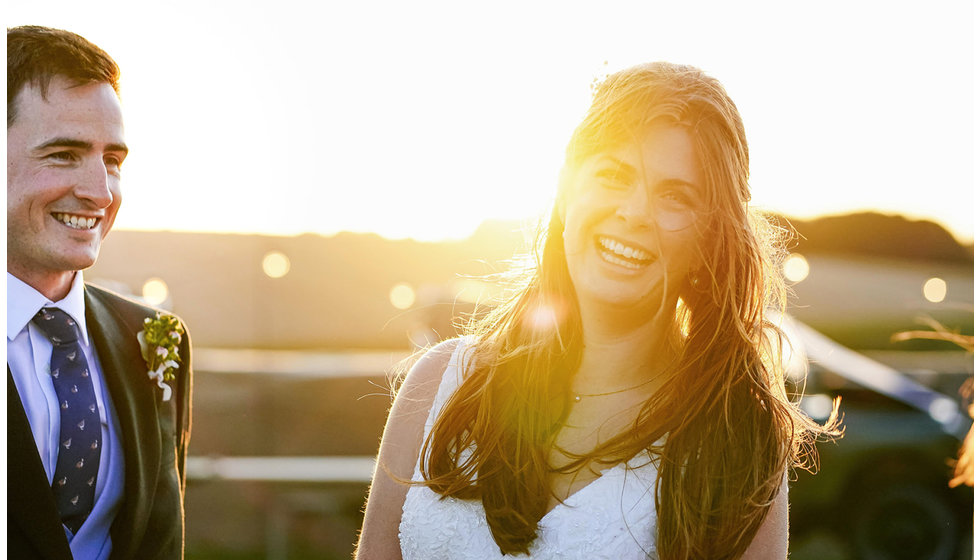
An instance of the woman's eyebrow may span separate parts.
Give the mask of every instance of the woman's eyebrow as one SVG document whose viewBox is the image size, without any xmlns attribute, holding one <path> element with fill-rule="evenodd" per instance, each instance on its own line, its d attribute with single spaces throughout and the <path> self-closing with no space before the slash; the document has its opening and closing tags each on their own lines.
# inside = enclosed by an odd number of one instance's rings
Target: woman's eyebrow
<svg viewBox="0 0 980 560">
<path fill-rule="evenodd" d="M 626 174 L 631 178 L 635 178 L 638 174 L 636 168 L 630 164 L 610 155 L 603 155 L 599 161 L 600 164 L 604 164 L 609 166 L 615 168 L 616 172 Z"/>
<path fill-rule="evenodd" d="M 657 185 L 666 186 L 679 187 L 683 187 L 696 192 L 700 192 L 700 188 L 698 184 L 679 178 L 667 178 L 660 181 Z"/>
</svg>

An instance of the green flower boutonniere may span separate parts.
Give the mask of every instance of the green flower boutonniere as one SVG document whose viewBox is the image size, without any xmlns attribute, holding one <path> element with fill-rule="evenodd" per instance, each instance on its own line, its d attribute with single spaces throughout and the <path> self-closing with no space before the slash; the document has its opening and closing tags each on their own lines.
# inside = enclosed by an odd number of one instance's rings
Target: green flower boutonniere
<svg viewBox="0 0 980 560">
<path fill-rule="evenodd" d="M 141 349 L 142 355 L 149 369 L 148 375 L 163 391 L 163 401 L 169 401 L 172 394 L 172 388 L 164 382 L 175 380 L 174 372 L 180 365 L 179 347 L 184 331 L 176 317 L 158 312 L 155 319 L 148 318 L 144 319 L 144 330 L 139 332 L 137 336 Z"/>
</svg>

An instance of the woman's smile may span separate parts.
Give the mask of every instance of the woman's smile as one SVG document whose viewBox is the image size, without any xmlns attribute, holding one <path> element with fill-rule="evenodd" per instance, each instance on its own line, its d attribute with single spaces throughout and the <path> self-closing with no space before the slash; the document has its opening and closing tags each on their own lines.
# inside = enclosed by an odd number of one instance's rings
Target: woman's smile
<svg viewBox="0 0 980 560">
<path fill-rule="evenodd" d="M 595 235 L 595 247 L 600 258 L 606 262 L 631 271 L 639 271 L 647 267 L 655 261 L 655 256 L 649 251 L 635 244 L 604 235 Z"/>
</svg>

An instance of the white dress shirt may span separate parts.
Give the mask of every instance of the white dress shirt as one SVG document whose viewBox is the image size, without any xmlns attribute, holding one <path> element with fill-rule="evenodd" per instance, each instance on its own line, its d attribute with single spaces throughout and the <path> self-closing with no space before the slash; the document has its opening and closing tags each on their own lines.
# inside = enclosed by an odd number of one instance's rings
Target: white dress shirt
<svg viewBox="0 0 980 560">
<path fill-rule="evenodd" d="M 101 364 L 90 342 L 86 324 L 83 279 L 81 270 L 75 276 L 68 296 L 57 302 L 52 302 L 36 290 L 7 272 L 7 364 L 27 415 L 35 443 L 49 483 L 53 480 L 58 454 L 61 416 L 58 400 L 50 374 L 51 341 L 30 321 L 42 307 L 55 307 L 69 314 L 79 326 L 82 338 L 78 341 L 88 362 L 100 415 L 103 442 L 95 492 L 95 502 L 92 513 L 75 535 L 65 529 L 74 558 L 107 559 L 112 547 L 108 531 L 121 503 L 124 474 L 122 447 L 119 437 L 119 424 L 106 388 Z"/>
</svg>

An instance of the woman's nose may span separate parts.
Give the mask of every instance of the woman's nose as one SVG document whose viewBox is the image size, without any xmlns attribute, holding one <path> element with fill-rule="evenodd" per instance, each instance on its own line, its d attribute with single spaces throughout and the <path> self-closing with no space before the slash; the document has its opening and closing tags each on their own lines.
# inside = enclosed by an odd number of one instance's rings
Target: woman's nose
<svg viewBox="0 0 980 560">
<path fill-rule="evenodd" d="M 652 227 L 654 219 L 653 216 L 653 210 L 650 205 L 650 198 L 646 188 L 642 185 L 636 185 L 632 189 L 629 195 L 622 200 L 617 211 L 617 215 L 626 222 L 629 227 L 634 228 Z"/>
</svg>

